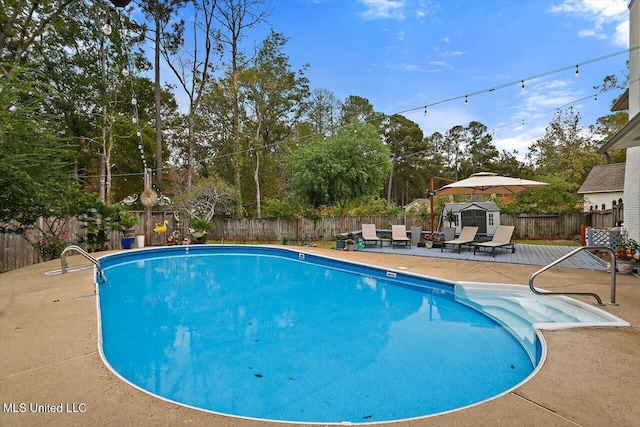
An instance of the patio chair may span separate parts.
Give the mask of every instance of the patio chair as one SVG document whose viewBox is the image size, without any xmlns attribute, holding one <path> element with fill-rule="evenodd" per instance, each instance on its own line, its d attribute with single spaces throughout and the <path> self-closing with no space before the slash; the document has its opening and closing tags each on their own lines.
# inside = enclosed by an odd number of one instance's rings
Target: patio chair
<svg viewBox="0 0 640 427">
<path fill-rule="evenodd" d="M 376 232 L 376 228 L 375 224 L 362 224 L 362 238 L 365 245 L 369 242 L 373 242 L 375 247 L 378 243 L 382 244 L 382 240 L 377 236 Z"/>
<path fill-rule="evenodd" d="M 460 253 L 463 245 L 469 245 L 475 241 L 476 236 L 478 229 L 478 227 L 465 226 L 462 230 L 458 238 L 456 239 L 442 242 L 441 247 L 441 251 L 442 253 L 446 245 L 450 245 L 458 247 L 458 253 Z"/>
<path fill-rule="evenodd" d="M 478 243 L 474 244 L 474 254 L 481 248 L 491 248 L 492 252 L 492 256 L 495 257 L 496 248 L 504 248 L 511 249 L 512 253 L 515 253 L 515 245 L 511 241 L 515 226 L 511 226 L 499 225 L 491 241 Z"/>
<path fill-rule="evenodd" d="M 411 246 L 411 238 L 407 237 L 407 231 L 405 225 L 392 225 L 391 247 L 393 248 L 397 241 L 399 243 L 403 243 L 406 245 Z"/>
</svg>

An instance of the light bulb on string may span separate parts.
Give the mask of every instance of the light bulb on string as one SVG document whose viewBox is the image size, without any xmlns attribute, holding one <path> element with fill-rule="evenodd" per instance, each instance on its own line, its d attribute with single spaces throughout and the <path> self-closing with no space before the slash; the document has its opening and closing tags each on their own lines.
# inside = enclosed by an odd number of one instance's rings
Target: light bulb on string
<svg viewBox="0 0 640 427">
<path fill-rule="evenodd" d="M 594 103 L 597 103 L 598 102 L 597 93 L 594 97 Z"/>
<path fill-rule="evenodd" d="M 127 68 L 123 68 L 122 71 L 122 75 L 126 78 L 127 76 L 128 78 L 130 74 L 128 69 Z"/>
<path fill-rule="evenodd" d="M 138 120 L 137 117 L 133 116 L 135 117 L 132 117 L 132 123 L 135 123 L 133 124 L 137 123 Z"/>
<path fill-rule="evenodd" d="M 108 17 L 105 23 L 101 28 L 101 32 L 102 31 L 104 35 L 109 36 L 112 32 L 112 28 L 110 20 Z"/>
<path fill-rule="evenodd" d="M 133 99 L 132 97 L 131 104 L 135 106 L 136 104 L 137 106 L 137 99 L 134 97 Z"/>
<path fill-rule="evenodd" d="M 576 65 L 576 67 L 575 76 L 578 77 L 579 75 L 579 65 Z"/>
<path fill-rule="evenodd" d="M 521 80 L 521 90 L 524 91 L 525 89 L 525 87 L 524 80 Z"/>
<path fill-rule="evenodd" d="M 464 104 L 466 106 L 468 106 L 468 95 L 465 95 L 465 99 Z"/>
<path fill-rule="evenodd" d="M 426 117 L 427 113 L 427 106 L 425 106 L 424 109 L 424 114 Z"/>
</svg>

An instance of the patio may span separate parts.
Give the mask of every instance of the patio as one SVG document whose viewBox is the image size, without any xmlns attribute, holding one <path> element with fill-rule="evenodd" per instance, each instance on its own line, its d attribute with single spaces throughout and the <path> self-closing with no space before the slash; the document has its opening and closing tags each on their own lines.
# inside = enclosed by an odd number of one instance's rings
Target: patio
<svg viewBox="0 0 640 427">
<path fill-rule="evenodd" d="M 0 274 L 0 393 L 3 403 L 0 424 L 6 426 L 56 425 L 63 426 L 106 425 L 172 426 L 181 424 L 225 426 L 265 426 L 263 421 L 244 420 L 198 411 L 155 398 L 126 384 L 104 366 L 97 350 L 96 298 L 90 269 L 46 278 L 43 273 L 61 267 L 58 260 Z M 413 427 L 424 426 L 538 426 L 543 425 L 566 426 L 635 426 L 640 424 L 640 408 L 636 398 L 640 380 L 640 283 L 637 276 L 618 276 L 617 306 L 607 306 L 602 309 L 631 322 L 630 328 L 589 328 L 542 332 L 549 348 L 546 361 L 536 376 L 516 389 L 490 401 L 461 410 L 436 416 L 386 425 Z M 303 248 L 299 250 L 347 260 L 455 280 L 526 284 L 529 277 L 539 266 L 501 262 L 510 252 L 504 251 L 493 260 L 489 254 L 476 254 L 482 261 L 471 259 L 472 253 L 462 251 L 460 259 L 454 251 L 430 250 L 426 256 L 409 255 L 418 248 L 351 252 L 317 248 Z M 608 301 L 609 276 L 605 271 L 556 267 L 541 275 L 536 284 L 545 289 L 572 291 L 595 291 Z M 29 403 L 62 407 L 63 413 L 48 411 L 33 413 L 28 410 Z M 70 264 L 84 263 L 79 257 L 70 257 Z M 515 255 L 524 255 L 527 251 L 519 246 Z M 21 402 L 28 406 L 25 412 L 19 412 Z M 297 425 L 272 423 L 273 426 Z"/>
<path fill-rule="evenodd" d="M 473 248 L 463 247 L 459 254 L 457 250 L 446 248 L 443 252 L 439 247 L 429 248 L 419 247 L 415 245 L 410 246 L 399 246 L 391 247 L 386 243 L 382 246 L 366 246 L 364 252 L 419 256 L 433 258 L 487 262 L 544 266 L 553 262 L 577 248 L 576 246 L 560 246 L 525 244 L 515 244 L 516 250 L 513 254 L 510 249 L 497 249 L 495 257 L 492 256 L 490 251 L 478 251 L 474 255 Z M 583 251 L 560 263 L 559 267 L 577 268 L 589 270 L 604 271 L 606 267 L 606 262 L 586 251 Z"/>
</svg>

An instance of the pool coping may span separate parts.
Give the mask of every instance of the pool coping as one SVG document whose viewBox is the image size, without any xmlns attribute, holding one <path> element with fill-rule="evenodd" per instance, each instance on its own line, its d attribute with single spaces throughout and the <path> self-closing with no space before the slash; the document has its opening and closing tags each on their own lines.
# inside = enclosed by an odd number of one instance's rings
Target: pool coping
<svg viewBox="0 0 640 427">
<path fill-rule="evenodd" d="M 101 361 L 97 351 L 95 302 L 90 270 L 45 277 L 43 273 L 59 266 L 59 260 L 0 274 L 0 393 L 4 403 L 84 403 L 84 413 L 37 412 L 0 412 L 0 425 L 111 425 L 115 424 L 172 425 L 186 423 L 226 426 L 237 425 L 237 420 L 189 409 L 155 399 L 130 387 L 108 371 Z M 618 276 L 618 307 L 605 307 L 604 310 L 629 321 L 631 328 L 592 328 L 542 332 L 550 349 L 548 358 L 538 374 L 525 384 L 499 398 L 462 410 L 413 421 L 388 424 L 396 426 L 499 425 L 640 425 L 640 410 L 634 397 L 640 384 L 640 283 L 636 276 Z M 301 251 L 360 262 L 390 269 L 405 268 L 409 271 L 454 281 L 492 279 L 505 279 L 510 283 L 525 283 L 528 276 L 537 267 L 470 261 L 439 260 L 403 255 L 352 253 L 314 248 L 300 248 Z M 539 278 L 541 287 L 594 291 L 606 294 L 608 287 L 606 273 L 558 268 Z M 247 421 L 243 426 L 265 425 L 260 422 Z M 69 257 L 76 265 L 81 258 Z"/>
</svg>

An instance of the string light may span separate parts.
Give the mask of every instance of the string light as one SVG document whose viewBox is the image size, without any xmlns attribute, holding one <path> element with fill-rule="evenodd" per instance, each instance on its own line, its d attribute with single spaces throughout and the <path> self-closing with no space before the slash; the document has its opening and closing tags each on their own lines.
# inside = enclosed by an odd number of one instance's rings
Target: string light
<svg viewBox="0 0 640 427">
<path fill-rule="evenodd" d="M 598 98 L 597 95 L 598 94 L 594 95 L 594 103 L 597 103 L 598 102 Z"/>
<path fill-rule="evenodd" d="M 125 66 L 123 67 L 122 74 L 125 78 L 129 78 L 132 96 L 131 103 L 133 112 L 132 123 L 137 125 L 136 135 L 139 139 L 138 148 L 140 152 L 141 160 L 144 172 L 148 169 L 144 148 L 144 143 L 140 126 L 138 107 L 138 104 L 134 87 L 131 58 L 128 40 L 129 31 L 126 31 L 121 14 L 118 12 L 123 41 Z M 125 1 L 124 3 L 129 3 Z"/>
<path fill-rule="evenodd" d="M 574 66 L 576 67 L 575 76 L 578 77 L 579 75 L 579 65 Z"/>
<path fill-rule="evenodd" d="M 572 69 L 574 65 L 558 69 L 549 71 L 523 79 L 464 95 L 465 101 L 465 105 L 468 105 L 468 97 L 491 92 L 517 84 L 521 84 L 521 90 L 525 89 L 525 81 L 537 79 Z M 597 62 L 640 49 L 640 46 L 588 60 L 579 64 L 575 65 L 576 71 L 576 76 L 579 75 L 579 65 L 584 65 Z M 393 114 L 402 114 L 414 111 L 420 108 L 424 108 L 424 114 L 427 114 L 428 107 L 437 105 L 462 98 L 462 95 L 445 99 L 433 103 L 427 104 L 422 107 L 413 108 L 400 111 Z M 251 151 L 246 149 L 235 152 L 216 156 L 214 160 L 218 160 Z M 547 114 L 554 111 L 561 112 L 561 108 L 589 98 L 594 95 L 592 95 L 570 102 L 558 108 L 555 108 L 542 114 Z M 282 141 L 259 147 L 259 149 L 270 149 L 279 145 Z M 494 137 L 497 130 L 509 125 L 508 123 L 493 129 L 492 133 Z M 295 138 L 297 140 L 308 139 L 315 135 L 305 135 L 307 136 Z M 146 171 L 147 169 L 143 149 L 141 149 L 141 154 Z M 422 152 L 406 154 L 409 156 L 428 151 L 424 149 Z M 377 120 L 380 116 L 372 117 L 370 121 Z M 350 125 L 338 126 L 338 130 Z M 142 140 L 140 130 L 137 134 Z M 144 175 L 144 173 L 139 173 L 131 175 Z M 524 127 L 524 118 L 521 123 Z M 594 100 L 598 100 L 596 94 Z M 122 71 L 123 75 L 125 75 L 125 70 Z M 611 89 L 601 91 L 605 92 Z M 133 90 L 133 81 L 131 81 L 132 85 Z M 125 48 L 129 47 L 125 44 Z M 137 116 L 137 108 L 135 113 Z"/>
<path fill-rule="evenodd" d="M 468 106 L 468 97 L 469 96 L 465 95 L 465 99 L 464 104 L 466 106 Z"/>
<path fill-rule="evenodd" d="M 101 32 L 102 31 L 104 35 L 108 36 L 112 34 L 112 29 L 110 16 L 108 14 L 105 22 L 101 28 Z M 108 13 L 112 12 L 111 11 L 110 9 Z"/>
</svg>

